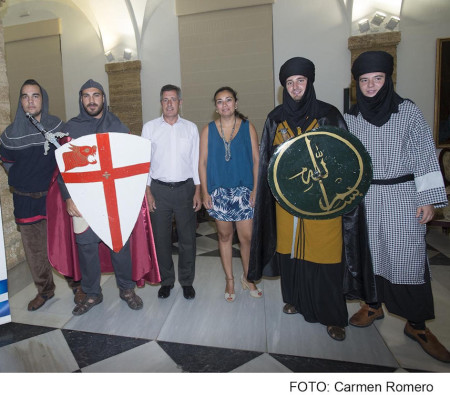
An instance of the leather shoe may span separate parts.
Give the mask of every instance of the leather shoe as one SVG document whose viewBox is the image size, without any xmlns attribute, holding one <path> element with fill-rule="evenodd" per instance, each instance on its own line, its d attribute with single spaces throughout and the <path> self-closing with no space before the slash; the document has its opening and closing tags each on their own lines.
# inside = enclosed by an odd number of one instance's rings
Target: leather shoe
<svg viewBox="0 0 450 395">
<path fill-rule="evenodd" d="M 28 311 L 35 311 L 41 307 L 46 303 L 46 301 L 54 297 L 54 293 L 50 293 L 52 294 L 45 295 L 37 294 L 35 298 L 31 301 L 29 302 L 28 307 Z"/>
<path fill-rule="evenodd" d="M 193 287 L 194 286 L 182 286 L 183 290 L 183 296 L 187 299 L 194 299 L 195 297 L 195 291 Z"/>
<path fill-rule="evenodd" d="M 162 285 L 159 290 L 158 293 L 158 298 L 160 298 L 164 299 L 169 297 L 170 295 L 171 289 L 173 289 L 174 285 Z"/>
<path fill-rule="evenodd" d="M 408 321 L 404 329 L 404 334 L 413 340 L 419 343 L 423 350 L 431 356 L 436 359 L 442 362 L 450 363 L 450 353 L 439 341 L 432 333 L 428 328 L 421 330 L 414 329 Z"/>
<path fill-rule="evenodd" d="M 363 304 L 358 312 L 351 317 L 349 321 L 350 325 L 357 327 L 367 327 L 371 325 L 376 320 L 383 319 L 384 315 L 382 307 L 375 309 L 370 307 L 366 304 Z"/>
</svg>

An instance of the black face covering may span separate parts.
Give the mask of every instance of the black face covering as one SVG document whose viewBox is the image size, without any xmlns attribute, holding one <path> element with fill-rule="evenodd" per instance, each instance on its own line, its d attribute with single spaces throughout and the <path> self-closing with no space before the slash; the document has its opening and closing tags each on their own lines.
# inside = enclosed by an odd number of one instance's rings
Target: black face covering
<svg viewBox="0 0 450 395">
<path fill-rule="evenodd" d="M 289 60 L 280 68 L 279 79 L 284 88 L 283 92 L 282 119 L 287 121 L 291 129 L 296 130 L 299 126 L 303 131 L 317 115 L 317 108 L 318 106 L 313 83 L 315 79 L 315 68 L 313 63 L 306 58 L 296 57 Z M 299 101 L 295 101 L 290 95 L 285 87 L 286 79 L 294 75 L 301 75 L 308 78 L 306 89 L 302 97 Z"/>
<path fill-rule="evenodd" d="M 392 79 L 393 67 L 393 57 L 389 54 L 383 51 L 368 51 L 360 55 L 355 61 L 352 68 L 352 72 L 353 76 L 356 81 L 357 103 L 350 111 L 349 113 L 356 116 L 360 112 L 365 120 L 374 125 L 380 127 L 390 120 L 392 113 L 398 113 L 398 107 L 404 100 L 395 92 Z M 361 91 L 359 85 L 359 77 L 366 73 L 382 72 L 386 74 L 384 85 L 377 93 L 374 97 L 367 97 Z"/>
</svg>

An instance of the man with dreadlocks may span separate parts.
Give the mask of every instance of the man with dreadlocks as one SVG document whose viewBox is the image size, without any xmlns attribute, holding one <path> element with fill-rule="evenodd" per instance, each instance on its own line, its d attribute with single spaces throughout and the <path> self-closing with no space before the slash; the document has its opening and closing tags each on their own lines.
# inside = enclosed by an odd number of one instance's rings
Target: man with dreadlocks
<svg viewBox="0 0 450 395">
<path fill-rule="evenodd" d="M 343 217 L 320 220 L 297 218 L 291 215 L 276 202 L 270 191 L 267 180 L 269 160 L 277 147 L 289 138 L 294 137 L 320 126 L 329 125 L 347 130 L 346 124 L 341 114 L 334 106 L 316 99 L 314 87 L 315 73 L 315 65 L 309 60 L 298 56 L 289 60 L 281 67 L 279 75 L 280 82 L 283 87 L 283 103 L 270 112 L 266 121 L 261 139 L 257 194 L 250 255 L 249 280 L 258 280 L 263 275 L 271 277 L 280 275 L 283 300 L 285 304 L 283 312 L 287 314 L 301 313 L 307 322 L 319 322 L 327 327 L 327 333 L 335 340 L 344 340 L 348 317 L 344 292 L 344 282 L 347 264 L 355 264 L 368 259 L 370 264 L 370 256 L 359 256 L 360 251 L 363 255 L 366 249 L 347 251 L 345 246 L 353 239 L 366 236 L 365 230 L 359 230 L 359 224 L 365 222 L 358 219 L 362 211 L 358 205 L 346 219 L 346 225 L 343 230 Z M 365 294 L 367 298 L 371 299 L 370 294 Z"/>
<path fill-rule="evenodd" d="M 350 324 L 357 327 L 368 327 L 376 320 L 384 318 L 382 302 L 390 312 L 407 319 L 404 334 L 419 343 L 424 350 L 433 357 L 444 362 L 450 362 L 450 354 L 425 325 L 426 320 L 434 319 L 434 309 L 425 237 L 426 225 L 434 216 L 434 207 L 442 207 L 448 203 L 437 159 L 431 131 L 418 107 L 410 100 L 402 98 L 395 92 L 392 79 L 394 65 L 393 56 L 383 51 L 369 51 L 363 53 L 353 62 L 352 73 L 356 81 L 357 103 L 345 117 L 351 132 L 360 139 L 372 158 L 374 179 L 365 199 L 370 246 L 376 282 L 377 300 L 373 303 L 366 303 L 350 320 Z"/>
</svg>

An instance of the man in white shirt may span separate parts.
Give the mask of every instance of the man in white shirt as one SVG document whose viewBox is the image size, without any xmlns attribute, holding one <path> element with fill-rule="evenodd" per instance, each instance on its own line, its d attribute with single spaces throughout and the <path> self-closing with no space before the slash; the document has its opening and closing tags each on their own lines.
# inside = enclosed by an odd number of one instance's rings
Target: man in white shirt
<svg viewBox="0 0 450 395">
<path fill-rule="evenodd" d="M 160 97 L 162 109 L 162 116 L 146 123 L 143 128 L 142 137 L 149 139 L 152 143 L 151 156 L 151 166 L 146 190 L 161 278 L 161 287 L 158 293 L 158 298 L 168 298 L 175 281 L 175 274 L 172 256 L 172 216 L 174 215 L 177 229 L 179 249 L 178 270 L 178 280 L 183 289 L 183 294 L 186 299 L 194 299 L 195 291 L 192 285 L 194 280 L 195 272 L 196 242 L 196 213 L 201 207 L 200 184 L 198 171 L 199 153 L 199 135 L 197 125 L 178 116 L 182 101 L 180 88 L 173 85 L 166 85 L 161 88 Z"/>
</svg>

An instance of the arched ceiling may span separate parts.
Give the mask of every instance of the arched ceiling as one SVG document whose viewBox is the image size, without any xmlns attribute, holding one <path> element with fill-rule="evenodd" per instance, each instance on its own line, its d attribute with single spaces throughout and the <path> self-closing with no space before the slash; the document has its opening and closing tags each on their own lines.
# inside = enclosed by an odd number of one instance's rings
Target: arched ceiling
<svg viewBox="0 0 450 395">
<path fill-rule="evenodd" d="M 51 10 L 51 4 L 56 2 L 65 4 L 70 7 L 76 8 L 83 12 L 97 33 L 102 42 L 105 53 L 111 51 L 117 61 L 123 59 L 123 51 L 127 48 L 132 51 L 132 59 L 141 58 L 141 38 L 155 11 L 164 0 L 43 0 L 44 4 L 48 3 L 48 10 Z M 407 13 L 409 17 L 426 18 L 427 10 L 433 7 L 440 7 L 448 4 L 448 0 L 334 0 L 339 2 L 346 12 L 349 25 L 349 34 L 354 35 L 360 34 L 358 23 L 362 18 L 371 21 L 377 10 L 387 15 L 380 27 L 370 23 L 370 30 L 365 33 L 383 31 L 391 16 L 402 17 L 403 13 Z M 2 15 L 8 7 L 14 7 L 15 12 L 22 13 L 27 13 L 27 4 L 36 0 L 6 0 L 2 8 Z M 0 0 L 1 4 L 5 0 Z"/>
</svg>

